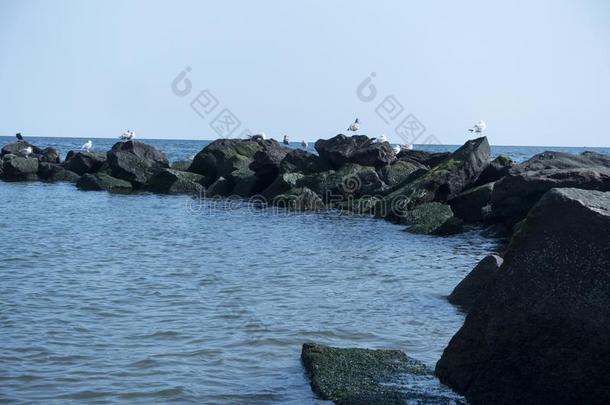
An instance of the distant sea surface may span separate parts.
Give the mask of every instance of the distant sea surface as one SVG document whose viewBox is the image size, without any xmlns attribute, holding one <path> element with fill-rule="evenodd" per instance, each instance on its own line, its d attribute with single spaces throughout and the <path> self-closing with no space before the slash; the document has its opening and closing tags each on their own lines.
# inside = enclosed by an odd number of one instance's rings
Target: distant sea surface
<svg viewBox="0 0 610 405">
<path fill-rule="evenodd" d="M 0 183 L 0 401 L 52 403 L 71 401 L 98 403 L 317 403 L 299 360 L 302 343 L 312 341 L 338 346 L 400 349 L 433 367 L 450 338 L 460 327 L 465 316 L 446 301 L 446 296 L 483 256 L 497 249 L 496 241 L 484 238 L 476 231 L 444 238 L 414 235 L 403 231 L 403 227 L 379 220 L 329 213 L 279 215 L 237 202 L 228 208 L 205 203 L 195 205 L 190 197 L 145 194 L 115 195 L 104 192 L 81 192 L 68 183 Z M 145 140 L 165 152 L 172 161 L 195 155 L 208 141 Z M 492 146 L 493 154 L 505 154 L 520 162 L 546 149 L 577 153 L 589 149 L 610 154 L 610 149 Z M 64 153 L 81 146 L 87 139 L 59 138 L 30 138 L 38 146 L 54 146 Z M 95 150 L 106 151 L 117 141 L 112 139 L 93 139 Z M 454 150 L 457 146 L 427 146 L 421 148 L 431 150 Z M 14 141 L 12 137 L 0 137 L 1 145 Z"/>
</svg>

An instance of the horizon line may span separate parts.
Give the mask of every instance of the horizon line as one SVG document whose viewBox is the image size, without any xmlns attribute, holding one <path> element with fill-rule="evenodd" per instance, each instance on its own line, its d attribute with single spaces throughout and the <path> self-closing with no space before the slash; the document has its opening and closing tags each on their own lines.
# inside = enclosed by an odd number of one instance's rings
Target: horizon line
<svg viewBox="0 0 610 405">
<path fill-rule="evenodd" d="M 586 145 L 582 146 L 568 145 L 533 145 L 497 144 L 490 143 L 490 146 L 513 147 L 529 147 L 546 148 L 550 147 L 565 148 L 601 148 L 608 149 L 610 146 L 598 146 Z M 110 140 L 115 139 L 118 141 L 121 140 L 117 137 L 89 136 L 81 137 L 83 136 L 63 136 L 41 135 L 30 135 L 30 137 L 37 138 L 60 138 L 83 139 L 99 139 Z M 211 142 L 220 139 L 246 139 L 244 138 L 218 138 L 212 139 L 190 138 L 139 138 L 136 140 L 150 140 L 173 141 L 194 141 Z M 415 143 L 412 145 L 421 145 L 456 146 L 462 146 L 463 144 L 421 144 Z M 16 135 L 4 135 L 0 134 L 0 137 L 12 138 Z M 299 141 L 291 142 L 292 143 L 299 143 Z M 472 139 L 476 139 L 474 138 L 468 138 L 465 140 Z M 363 134 L 353 134 L 356 135 L 365 135 Z M 330 139 L 328 138 L 318 138 L 321 139 Z M 268 139 L 274 139 L 272 136 Z M 394 144 L 394 142 L 389 142 L 390 144 Z M 276 141 L 281 143 L 281 141 L 277 140 Z"/>
</svg>

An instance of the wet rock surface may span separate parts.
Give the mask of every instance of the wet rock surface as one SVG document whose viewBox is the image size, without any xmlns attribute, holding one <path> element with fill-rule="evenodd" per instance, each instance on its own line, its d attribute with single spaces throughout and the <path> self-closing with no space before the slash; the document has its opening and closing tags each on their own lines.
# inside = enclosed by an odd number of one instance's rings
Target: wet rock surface
<svg viewBox="0 0 610 405">
<path fill-rule="evenodd" d="M 336 348 L 307 342 L 302 349 L 301 360 L 310 378 L 312 390 L 322 399 L 331 400 L 337 404 L 459 404 L 464 403 L 461 398 L 445 387 L 437 383 L 431 371 L 422 363 L 408 357 L 403 352 L 396 350 L 376 350 L 353 348 Z"/>
<path fill-rule="evenodd" d="M 462 308 L 467 311 L 471 308 L 478 297 L 484 290 L 495 278 L 499 269 L 503 263 L 503 259 L 499 256 L 495 255 L 489 255 L 482 259 L 475 267 L 454 289 L 448 297 L 449 302 Z"/>
<path fill-rule="evenodd" d="M 567 188 L 550 190 L 542 197 L 513 236 L 501 267 L 473 304 L 463 326 L 451 340 L 436 367 L 436 373 L 442 381 L 477 404 L 542 403 L 568 404 L 575 403 L 607 404 L 610 400 L 610 375 L 608 371 L 610 355 L 610 193 Z"/>
</svg>

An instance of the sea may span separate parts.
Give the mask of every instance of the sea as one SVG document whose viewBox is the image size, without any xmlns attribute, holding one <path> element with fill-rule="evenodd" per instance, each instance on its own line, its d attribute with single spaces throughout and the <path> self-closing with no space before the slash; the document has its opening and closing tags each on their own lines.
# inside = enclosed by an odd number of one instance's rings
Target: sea
<svg viewBox="0 0 610 405">
<path fill-rule="evenodd" d="M 112 194 L 105 192 L 82 192 L 69 183 L 0 183 L 0 403 L 162 403 L 299 404 L 324 403 L 313 394 L 299 358 L 302 344 L 309 341 L 335 346 L 399 349 L 433 368 L 451 337 L 462 325 L 465 314 L 447 302 L 446 297 L 482 257 L 500 249 L 498 241 L 484 237 L 478 228 L 449 238 L 405 233 L 404 227 L 381 220 L 333 212 L 293 213 L 266 210 L 238 200 L 225 205 L 184 195 Z M 144 140 L 165 152 L 171 161 L 186 159 L 200 151 L 210 141 Z M 492 146 L 492 155 L 504 154 L 520 162 L 545 149 L 578 153 L 587 149 L 610 154 L 610 148 L 579 148 Z M 78 148 L 88 139 L 65 138 L 27 138 L 38 147 L 53 146 L 63 154 Z M 107 151 L 117 139 L 93 139 L 94 150 Z M 458 146 L 416 145 L 416 149 L 441 151 L 454 149 Z M 0 145 L 14 141 L 13 137 L 0 137 Z M 433 382 L 422 390 L 436 390 Z"/>
</svg>

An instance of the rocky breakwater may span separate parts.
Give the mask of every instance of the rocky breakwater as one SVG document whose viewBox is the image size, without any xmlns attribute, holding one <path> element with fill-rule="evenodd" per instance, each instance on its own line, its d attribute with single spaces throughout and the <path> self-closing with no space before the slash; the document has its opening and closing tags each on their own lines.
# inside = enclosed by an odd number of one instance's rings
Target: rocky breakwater
<svg viewBox="0 0 610 405">
<path fill-rule="evenodd" d="M 478 287 L 471 291 L 474 296 L 463 327 L 451 340 L 435 368 L 439 379 L 476 404 L 537 404 L 541 403 L 570 404 L 575 403 L 604 404 L 610 402 L 610 375 L 607 368 L 610 363 L 610 193 L 569 188 L 550 189 L 535 204 L 513 237 L 502 262 L 494 258 L 486 260 L 490 269 L 477 268 L 476 273 L 487 273 Z M 572 169 L 557 168 L 547 172 L 551 177 L 557 173 L 569 173 L 568 178 L 577 173 Z M 575 157 L 579 164 L 595 157 L 586 154 Z M 537 184 L 546 184 L 548 178 L 544 176 Z M 583 178 L 597 177 L 586 174 Z"/>
</svg>

